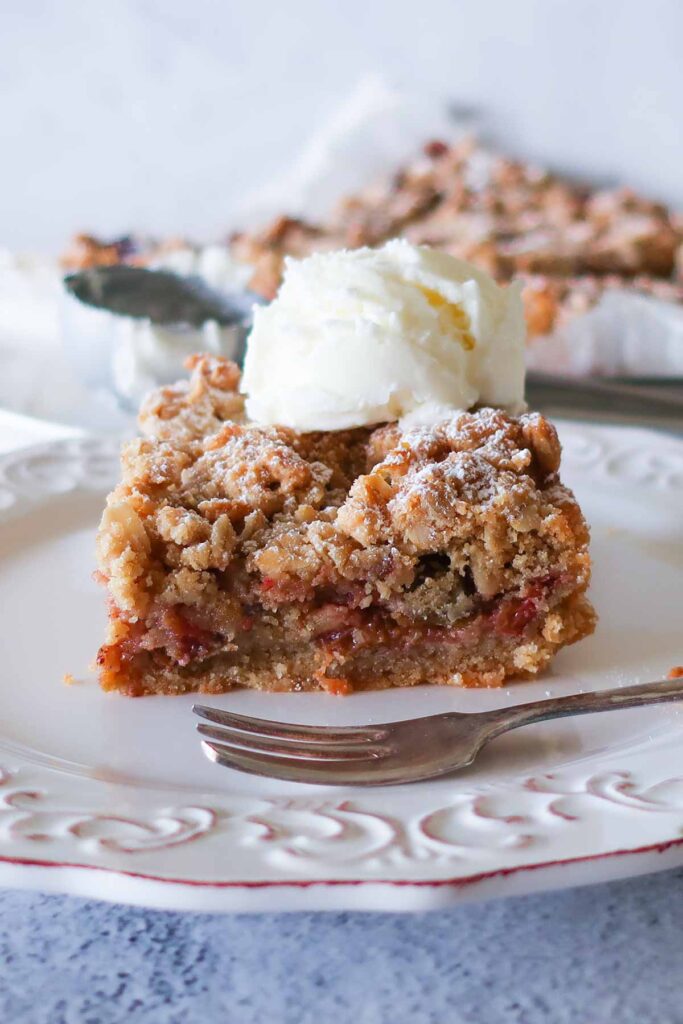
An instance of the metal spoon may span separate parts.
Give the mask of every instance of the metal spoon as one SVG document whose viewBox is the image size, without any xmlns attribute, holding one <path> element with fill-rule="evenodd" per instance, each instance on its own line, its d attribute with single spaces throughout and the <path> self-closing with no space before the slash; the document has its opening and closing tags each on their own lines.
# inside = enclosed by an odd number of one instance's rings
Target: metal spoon
<svg viewBox="0 0 683 1024">
<path fill-rule="evenodd" d="M 195 276 L 182 276 L 168 270 L 154 270 L 124 265 L 95 267 L 67 275 L 64 279 L 65 288 L 80 302 L 118 315 L 149 320 L 160 325 L 183 324 L 198 327 L 210 320 L 222 326 L 231 326 L 245 321 L 250 318 L 253 305 L 264 301 L 261 296 L 246 290 L 225 293 L 209 286 L 202 278 Z"/>
</svg>

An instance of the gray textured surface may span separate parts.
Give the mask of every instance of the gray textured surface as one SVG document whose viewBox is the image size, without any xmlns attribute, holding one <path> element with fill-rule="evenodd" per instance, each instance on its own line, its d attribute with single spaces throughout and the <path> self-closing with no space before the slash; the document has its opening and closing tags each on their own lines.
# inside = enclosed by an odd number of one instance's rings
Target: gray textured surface
<svg viewBox="0 0 683 1024">
<path fill-rule="evenodd" d="M 427 915 L 317 914 L 224 917 L 157 912 L 26 893 L 0 893 L 0 1021 L 18 1024 L 188 1024 L 199 1022 L 316 1024 L 320 1021 L 361 1024 L 578 1024 L 674 1024 L 683 1021 L 682 870 L 669 873 L 592 888 L 521 898 Z"/>
</svg>

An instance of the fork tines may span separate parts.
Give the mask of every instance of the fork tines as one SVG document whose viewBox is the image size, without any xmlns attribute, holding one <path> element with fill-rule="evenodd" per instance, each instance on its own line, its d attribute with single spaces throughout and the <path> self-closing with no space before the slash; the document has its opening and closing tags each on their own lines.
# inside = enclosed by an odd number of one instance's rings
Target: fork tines
<svg viewBox="0 0 683 1024">
<path fill-rule="evenodd" d="M 297 724 L 288 724 L 240 715 L 201 705 L 194 705 L 193 712 L 205 721 L 197 725 L 205 754 L 216 763 L 251 773 L 290 780 L 315 782 L 358 781 L 391 752 L 386 742 L 388 735 L 386 728 L 369 726 L 351 727 L 320 727 Z"/>
</svg>

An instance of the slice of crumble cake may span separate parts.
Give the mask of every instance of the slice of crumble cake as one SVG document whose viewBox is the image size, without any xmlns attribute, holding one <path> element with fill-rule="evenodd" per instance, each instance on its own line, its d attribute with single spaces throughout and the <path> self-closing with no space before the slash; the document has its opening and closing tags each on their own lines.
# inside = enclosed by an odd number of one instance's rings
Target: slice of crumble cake
<svg viewBox="0 0 683 1024">
<path fill-rule="evenodd" d="M 488 408 L 455 415 L 434 427 L 402 432 L 397 424 L 311 434 L 254 425 L 245 418 L 236 365 L 202 355 L 191 360 L 191 380 L 155 392 L 144 404 L 139 419 L 144 436 L 123 448 L 121 481 L 109 497 L 98 535 L 99 576 L 110 596 L 108 636 L 97 657 L 102 688 L 132 695 L 197 691 L 218 693 L 239 685 L 268 690 L 325 690 L 332 693 L 424 683 L 496 686 L 507 677 L 539 672 L 558 649 L 593 632 L 595 616 L 585 594 L 590 574 L 587 525 L 572 494 L 559 480 L 560 447 L 553 425 L 536 413 L 513 416 Z"/>
</svg>

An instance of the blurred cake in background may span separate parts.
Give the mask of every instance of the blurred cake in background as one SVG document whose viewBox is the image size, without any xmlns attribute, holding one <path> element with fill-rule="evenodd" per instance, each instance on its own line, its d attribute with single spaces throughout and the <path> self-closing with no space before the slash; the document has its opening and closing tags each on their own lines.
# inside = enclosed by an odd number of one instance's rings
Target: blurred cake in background
<svg viewBox="0 0 683 1024">
<path fill-rule="evenodd" d="M 530 342 L 529 365 L 568 372 L 643 373 L 642 337 L 648 336 L 648 370 L 654 375 L 683 371 L 683 216 L 626 188 L 595 189 L 543 169 L 498 155 L 469 138 L 450 145 L 437 140 L 426 144 L 418 158 L 381 181 L 342 199 L 326 219 L 316 223 L 282 215 L 260 230 L 234 233 L 222 245 L 200 250 L 180 240 L 157 241 L 127 237 L 107 242 L 89 235 L 78 235 L 62 259 L 70 269 L 122 262 L 178 268 L 178 272 L 208 274 L 215 266 L 229 267 L 230 282 L 245 285 L 269 299 L 276 295 L 286 256 L 301 257 L 316 251 L 378 245 L 395 237 L 429 245 L 476 264 L 502 282 L 521 278 Z M 630 332 L 631 343 L 615 344 L 611 336 Z"/>
</svg>

